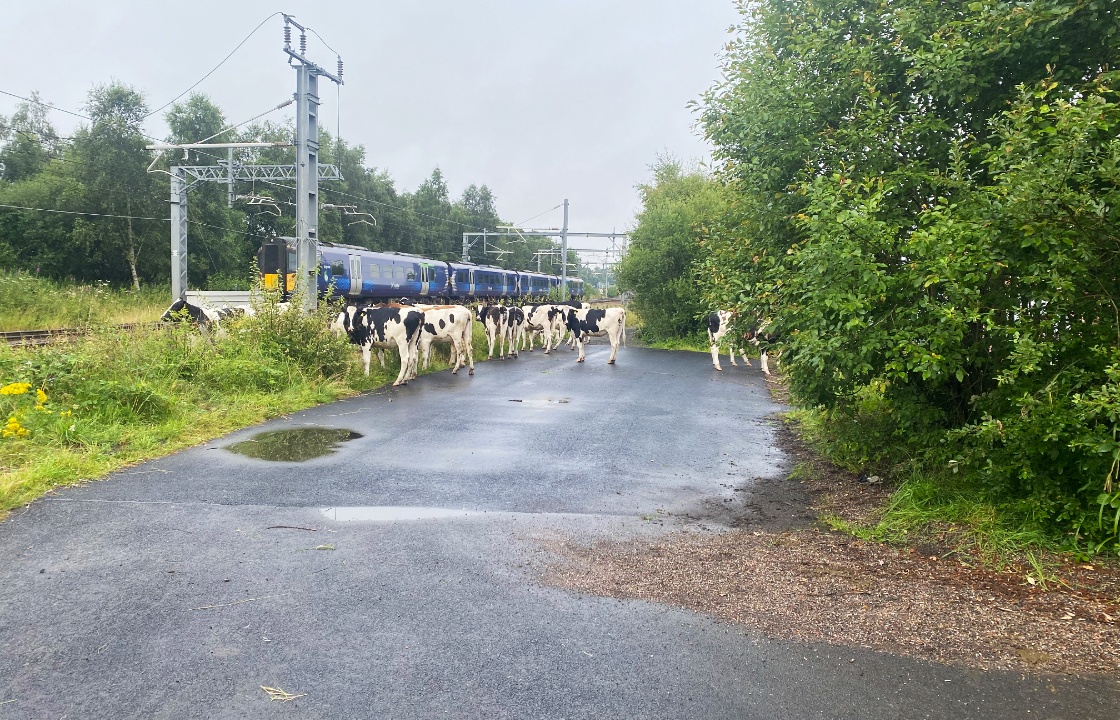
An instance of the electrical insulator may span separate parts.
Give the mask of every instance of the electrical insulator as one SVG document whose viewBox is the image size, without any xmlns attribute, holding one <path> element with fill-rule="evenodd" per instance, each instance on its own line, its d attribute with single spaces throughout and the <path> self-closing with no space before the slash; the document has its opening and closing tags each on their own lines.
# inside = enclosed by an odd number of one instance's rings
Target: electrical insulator
<svg viewBox="0 0 1120 720">
<path fill-rule="evenodd" d="M 291 40 L 291 27 L 285 22 L 284 29 L 284 42 L 285 48 L 290 48 Z"/>
<path fill-rule="evenodd" d="M 300 40 L 300 54 L 306 56 L 307 44 L 306 34 L 301 31 Z"/>
<path fill-rule="evenodd" d="M 337 74 L 340 81 L 343 77 L 343 62 L 339 55 L 337 58 Z"/>
</svg>

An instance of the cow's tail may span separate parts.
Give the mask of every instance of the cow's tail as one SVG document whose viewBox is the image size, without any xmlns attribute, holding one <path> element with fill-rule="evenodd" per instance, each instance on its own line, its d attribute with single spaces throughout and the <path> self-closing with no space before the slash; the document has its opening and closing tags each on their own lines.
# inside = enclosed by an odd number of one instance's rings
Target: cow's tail
<svg viewBox="0 0 1120 720">
<path fill-rule="evenodd" d="M 626 347 L 626 312 L 624 308 L 622 311 L 621 325 L 622 323 L 622 333 L 623 347 Z"/>
</svg>

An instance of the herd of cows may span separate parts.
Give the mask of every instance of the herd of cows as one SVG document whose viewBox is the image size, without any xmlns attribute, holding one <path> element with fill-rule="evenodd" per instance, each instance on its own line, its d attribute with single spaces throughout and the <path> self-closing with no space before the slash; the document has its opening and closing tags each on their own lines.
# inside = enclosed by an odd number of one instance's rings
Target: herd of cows
<svg viewBox="0 0 1120 720">
<path fill-rule="evenodd" d="M 376 347 L 381 366 L 385 367 L 383 349 L 396 349 L 400 358 L 400 369 L 393 385 L 403 385 L 417 376 L 422 357 L 424 370 L 429 366 L 432 344 L 439 343 L 449 344 L 452 375 L 467 364 L 470 376 L 474 374 L 473 341 L 473 321 L 478 320 L 482 324 L 488 343 L 488 357 L 493 358 L 496 344 L 499 358 L 517 357 L 520 349 L 532 350 L 538 337 L 546 355 L 566 340 L 578 351 L 577 362 L 585 362 L 584 346 L 592 336 L 607 336 L 612 347 L 608 365 L 616 362 L 619 345 L 625 346 L 626 310 L 620 307 L 594 308 L 578 301 L 513 306 L 484 304 L 473 308 L 461 305 L 423 305 L 403 302 L 360 307 L 350 304 L 331 323 L 331 331 L 345 336 L 362 351 L 364 373 L 368 376 L 372 354 Z M 737 315 L 732 311 L 720 310 L 708 314 L 707 327 L 714 370 L 720 371 L 719 348 L 726 343 L 729 347 L 731 365 L 737 366 L 735 355 L 739 353 L 747 367 L 751 364 L 742 346 L 746 343 L 773 343 L 776 338 L 764 332 L 765 321 L 755 322 L 740 333 L 732 334 Z M 206 328 L 219 327 L 221 320 L 238 315 L 251 315 L 255 312 L 250 305 L 211 310 L 179 300 L 163 314 L 163 321 L 184 317 Z M 763 348 L 760 361 L 762 372 L 769 377 L 768 352 Z"/>
<path fill-rule="evenodd" d="M 436 343 L 449 344 L 453 375 L 465 364 L 469 366 L 469 374 L 474 374 L 472 328 L 475 319 L 481 323 L 487 337 L 489 357 L 493 357 L 496 344 L 500 360 L 518 356 L 519 349 L 532 349 L 538 336 L 546 354 L 567 337 L 573 347 L 578 348 L 577 362 L 585 362 L 584 345 L 592 336 L 608 336 L 612 349 L 608 364 L 615 364 L 619 343 L 625 344 L 625 310 L 620 307 L 594 309 L 578 301 L 520 306 L 482 305 L 473 309 L 459 305 L 392 304 L 363 307 L 349 306 L 339 313 L 330 329 L 346 336 L 361 349 L 365 374 L 368 375 L 373 348 L 377 348 L 383 366 L 382 348 L 396 349 L 400 357 L 400 369 L 393 385 L 402 385 L 416 377 L 421 357 L 425 368 L 429 366 L 431 346 Z"/>
</svg>

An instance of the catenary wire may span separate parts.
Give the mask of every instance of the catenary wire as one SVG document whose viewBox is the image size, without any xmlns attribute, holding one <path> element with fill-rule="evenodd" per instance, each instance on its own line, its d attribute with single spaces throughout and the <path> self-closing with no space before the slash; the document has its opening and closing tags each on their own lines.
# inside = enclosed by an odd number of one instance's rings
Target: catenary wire
<svg viewBox="0 0 1120 720">
<path fill-rule="evenodd" d="M 528 219 L 518 222 L 517 225 L 518 227 L 522 227 L 528 222 L 544 215 L 557 209 L 562 207 L 564 203 L 561 203 Z"/>
<path fill-rule="evenodd" d="M 178 100 L 199 85 L 215 72 L 262 27 L 272 18 L 283 13 L 278 11 L 273 13 L 260 22 L 243 40 L 212 69 L 200 79 L 174 98 L 159 108 L 145 115 L 143 119 L 146 119 L 160 112 Z"/>
<path fill-rule="evenodd" d="M 25 210 L 61 214 L 102 217 L 135 220 L 145 220 L 165 222 L 169 222 L 171 218 L 162 218 L 135 216 L 120 215 L 104 213 L 97 213 L 61 210 L 23 206 L 4 204 L 0 204 L 0 208 Z"/>
</svg>

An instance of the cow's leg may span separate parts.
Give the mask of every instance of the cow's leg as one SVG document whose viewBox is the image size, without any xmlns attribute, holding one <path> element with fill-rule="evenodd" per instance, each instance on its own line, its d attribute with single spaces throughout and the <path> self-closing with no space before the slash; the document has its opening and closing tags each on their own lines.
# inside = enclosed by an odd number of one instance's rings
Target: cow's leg
<svg viewBox="0 0 1120 720">
<path fill-rule="evenodd" d="M 621 324 L 614 326 L 608 333 L 608 337 L 611 345 L 611 354 L 607 364 L 614 364 L 616 360 L 618 350 L 620 342 L 620 336 L 622 332 L 621 328 Z"/>
<path fill-rule="evenodd" d="M 585 361 L 584 349 L 585 343 L 583 337 L 577 337 L 577 341 L 578 355 L 577 362 L 581 363 Z"/>
<path fill-rule="evenodd" d="M 718 348 L 718 343 L 712 342 L 710 347 L 711 349 L 711 353 L 714 369 L 718 371 L 722 371 L 722 367 L 720 366 Z"/>
<path fill-rule="evenodd" d="M 492 359 L 493 355 L 495 339 L 495 333 L 492 329 L 490 325 L 487 325 L 485 329 L 488 342 L 488 359 Z"/>
<path fill-rule="evenodd" d="M 377 351 L 377 356 L 381 366 L 384 370 L 386 367 L 386 362 L 384 350 L 379 348 Z"/>
<path fill-rule="evenodd" d="M 462 339 L 461 335 L 451 334 L 449 337 L 449 355 L 453 357 L 452 363 L 452 374 L 456 375 L 459 369 L 462 365 L 462 359 L 463 353 L 460 349 Z"/>
<path fill-rule="evenodd" d="M 744 363 L 747 367 L 752 367 L 752 366 L 748 357 L 745 351 L 741 346 L 738 351 L 741 356 Z"/>
<path fill-rule="evenodd" d="M 768 365 L 768 354 L 765 350 L 761 354 L 761 358 L 760 363 L 763 374 L 767 376 L 771 376 L 771 374 Z"/>
<path fill-rule="evenodd" d="M 361 347 L 365 375 L 369 376 L 371 360 L 371 348 L 368 344 Z"/>
<path fill-rule="evenodd" d="M 499 355 L 499 359 L 504 361 L 506 358 L 506 342 L 507 326 L 503 325 L 498 328 L 497 336 L 498 334 Z"/>
<path fill-rule="evenodd" d="M 397 376 L 395 380 L 392 384 L 396 386 L 407 384 L 408 376 L 412 359 L 411 352 L 411 345 L 405 338 L 397 338 L 397 347 L 400 358 L 400 368 Z"/>
<path fill-rule="evenodd" d="M 435 337 L 425 334 L 421 337 L 420 344 L 420 354 L 423 358 L 423 366 L 426 371 L 429 368 L 430 362 L 430 356 Z"/>
<path fill-rule="evenodd" d="M 466 360 L 469 366 L 469 375 L 474 375 L 473 348 L 473 337 L 472 326 L 468 324 L 463 334 L 464 349 L 466 354 Z"/>
</svg>

